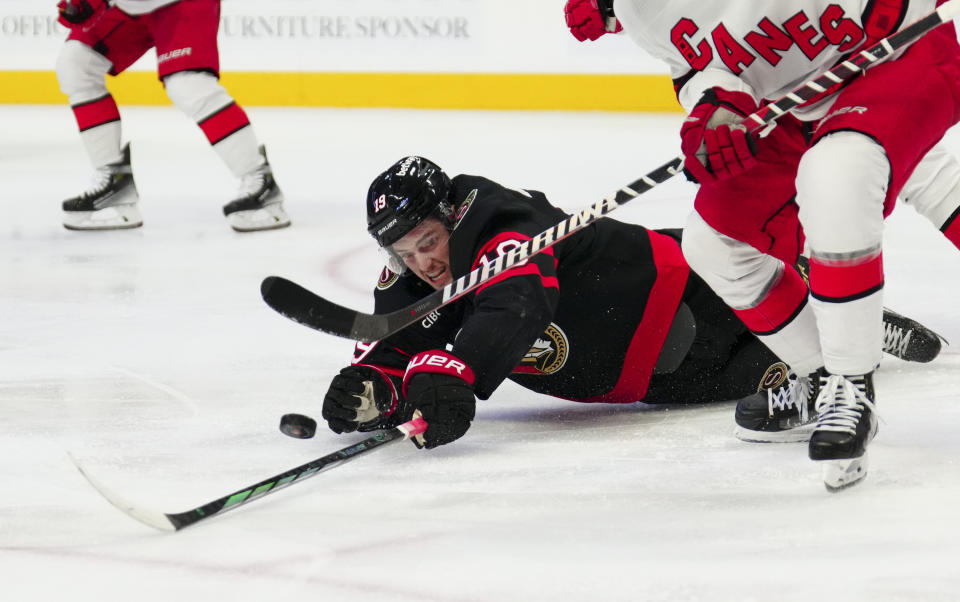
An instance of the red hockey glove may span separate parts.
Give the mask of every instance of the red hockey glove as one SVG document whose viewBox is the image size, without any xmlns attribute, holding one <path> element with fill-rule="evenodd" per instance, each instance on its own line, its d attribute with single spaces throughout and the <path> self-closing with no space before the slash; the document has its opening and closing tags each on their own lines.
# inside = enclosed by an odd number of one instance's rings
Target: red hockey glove
<svg viewBox="0 0 960 602">
<path fill-rule="evenodd" d="M 476 401 L 473 391 L 474 375 L 470 367 L 454 356 L 442 350 L 432 350 L 419 353 L 410 360 L 403 381 L 403 392 L 409 406 L 418 410 L 428 425 L 428 429 L 414 440 L 420 447 L 432 448 L 452 442 L 465 434 L 475 416 Z"/>
<path fill-rule="evenodd" d="M 622 30 L 622 26 L 616 18 L 610 5 L 610 0 L 567 0 L 564 10 L 567 25 L 573 35 L 578 41 L 595 40 L 607 33 L 618 33 Z M 608 29 L 608 21 L 611 25 Z"/>
<path fill-rule="evenodd" d="M 398 416 L 398 397 L 393 384 L 386 374 L 372 367 L 364 365 L 352 365 L 342 369 L 333 379 L 323 402 L 322 415 L 331 430 L 337 434 L 359 430 L 363 432 L 383 428 L 389 428 L 401 422 Z"/>
<path fill-rule="evenodd" d="M 85 23 L 92 17 L 106 9 L 106 0 L 60 0 L 57 5 L 58 11 L 58 22 L 68 28 L 73 29 L 81 26 Z"/>
<path fill-rule="evenodd" d="M 711 88 L 705 92 L 683 124 L 681 131 L 681 148 L 686 158 L 684 164 L 688 178 L 699 183 L 713 183 L 740 174 L 756 165 L 756 141 L 741 123 L 744 118 L 758 109 L 757 103 L 750 95 L 743 92 L 732 92 L 718 88 Z"/>
</svg>

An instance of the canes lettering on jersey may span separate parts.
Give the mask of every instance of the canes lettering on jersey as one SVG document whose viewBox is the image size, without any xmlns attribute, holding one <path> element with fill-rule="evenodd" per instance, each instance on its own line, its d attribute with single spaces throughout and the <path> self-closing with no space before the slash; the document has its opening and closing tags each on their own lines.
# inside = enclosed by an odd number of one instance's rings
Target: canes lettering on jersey
<svg viewBox="0 0 960 602">
<path fill-rule="evenodd" d="M 935 8 L 936 0 L 800 0 L 788 3 L 781 0 L 756 0 L 744 11 L 729 10 L 729 3 L 679 0 L 667 3 L 655 3 L 642 0 L 617 0 L 616 13 L 625 33 L 643 48 L 669 65 L 679 101 L 688 112 L 698 103 L 705 90 L 715 87 L 748 93 L 757 101 L 779 98 L 789 93 L 799 84 L 824 72 L 874 40 L 881 34 L 888 35 L 903 23 L 917 20 Z M 816 120 L 827 111 L 829 104 L 808 103 L 804 109 L 795 112 L 802 120 Z"/>
<path fill-rule="evenodd" d="M 717 55 L 732 73 L 738 75 L 759 57 L 775 67 L 782 59 L 785 52 L 795 45 L 812 61 L 829 46 L 836 46 L 840 52 L 849 52 L 862 42 L 865 36 L 859 25 L 839 5 L 830 5 L 817 17 L 812 19 L 802 10 L 779 26 L 765 15 L 750 32 L 741 38 L 743 43 L 721 23 L 708 34 L 696 37 L 701 28 L 693 19 L 681 18 L 671 30 L 671 41 L 691 67 L 698 71 L 704 70 Z"/>
</svg>

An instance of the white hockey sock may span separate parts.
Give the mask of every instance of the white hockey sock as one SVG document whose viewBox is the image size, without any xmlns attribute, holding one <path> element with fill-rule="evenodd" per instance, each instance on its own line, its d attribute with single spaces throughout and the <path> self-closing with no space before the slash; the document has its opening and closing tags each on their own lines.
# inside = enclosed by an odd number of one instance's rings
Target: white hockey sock
<svg viewBox="0 0 960 602">
<path fill-rule="evenodd" d="M 834 374 L 851 375 L 865 374 L 875 369 L 880 362 L 882 351 L 883 327 L 883 298 L 882 289 L 866 297 L 842 303 L 827 302 L 812 297 L 811 302 L 819 325 L 824 362 L 827 371 Z"/>
<path fill-rule="evenodd" d="M 796 317 L 776 333 L 757 336 L 761 341 L 773 352 L 787 363 L 797 374 L 805 376 L 818 369 L 824 365 L 816 316 L 809 301 Z"/>
<path fill-rule="evenodd" d="M 265 159 L 259 152 L 259 144 L 252 127 L 248 126 L 232 134 L 228 137 L 213 145 L 214 149 L 235 176 L 239 178 L 261 168 L 265 163 Z"/>
<path fill-rule="evenodd" d="M 199 125 L 221 159 L 235 176 L 239 178 L 256 170 L 264 165 L 264 159 L 259 152 L 259 143 L 245 114 L 212 73 L 187 71 L 173 74 L 165 78 L 164 83 L 169 97 L 176 106 Z"/>
<path fill-rule="evenodd" d="M 778 321 L 787 319 L 790 315 L 784 315 L 782 299 L 789 297 L 793 307 L 800 307 L 807 290 L 796 273 L 786 274 L 786 270 L 794 270 L 775 258 L 760 252 L 749 245 L 717 232 L 695 212 L 689 216 L 685 227 L 682 246 L 687 261 L 700 277 L 747 323 L 744 312 L 753 311 L 756 323 L 764 322 L 764 318 L 774 318 Z M 805 375 L 823 366 L 816 320 L 810 306 L 807 302 L 793 318 L 769 334 L 761 335 L 759 339 L 798 374 Z M 773 308 L 769 311 L 775 316 L 764 315 L 764 304 Z M 786 292 L 776 290 L 778 285 L 788 285 Z M 767 327 L 757 327 L 753 332 L 773 330 Z"/>
<path fill-rule="evenodd" d="M 927 218 L 939 229 L 955 214 L 960 206 L 960 162 L 942 144 L 938 144 L 925 155 L 901 190 L 900 196 L 904 202 L 914 207 L 917 212 Z"/>
<path fill-rule="evenodd" d="M 810 266 L 811 305 L 817 318 L 825 366 L 828 372 L 845 375 L 864 374 L 873 370 L 879 363 L 882 353 L 883 274 L 882 270 L 883 208 L 891 169 L 884 148 L 867 136 L 853 131 L 841 131 L 826 136 L 804 154 L 798 167 L 797 198 L 799 213 L 811 249 Z"/>
<path fill-rule="evenodd" d="M 121 157 L 121 124 L 120 120 L 103 122 L 109 119 L 117 119 L 116 106 L 110 97 L 104 81 L 113 64 L 102 55 L 83 43 L 69 39 L 62 47 L 56 63 L 56 74 L 62 92 L 67 95 L 81 128 L 81 139 L 91 163 L 95 169 L 119 161 Z M 97 112 L 113 114 L 103 119 L 98 118 Z"/>
<path fill-rule="evenodd" d="M 116 121 L 106 123 L 81 132 L 80 136 L 92 165 L 96 169 L 112 163 L 117 163 L 122 159 L 121 144 L 121 122 Z"/>
</svg>

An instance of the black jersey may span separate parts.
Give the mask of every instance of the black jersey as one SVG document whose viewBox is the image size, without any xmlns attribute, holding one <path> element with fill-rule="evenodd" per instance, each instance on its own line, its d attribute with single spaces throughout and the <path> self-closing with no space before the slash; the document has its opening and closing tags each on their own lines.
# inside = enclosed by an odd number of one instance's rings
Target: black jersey
<svg viewBox="0 0 960 602">
<path fill-rule="evenodd" d="M 353 362 L 372 365 L 400 378 L 411 355 L 430 349 L 445 348 L 469 365 L 476 376 L 475 390 L 479 399 L 487 398 L 506 377 L 535 392 L 581 401 L 632 402 L 646 398 L 658 359 L 691 278 L 675 232 L 658 232 L 604 217 L 511 270 L 505 271 L 470 294 L 392 336 L 371 345 L 358 344 Z M 462 175 L 453 178 L 456 222 L 449 241 L 451 274 L 455 279 L 568 217 L 540 192 L 508 189 L 482 177 Z M 375 312 L 389 312 L 409 305 L 434 290 L 410 272 L 399 275 L 384 269 L 375 290 Z"/>
</svg>

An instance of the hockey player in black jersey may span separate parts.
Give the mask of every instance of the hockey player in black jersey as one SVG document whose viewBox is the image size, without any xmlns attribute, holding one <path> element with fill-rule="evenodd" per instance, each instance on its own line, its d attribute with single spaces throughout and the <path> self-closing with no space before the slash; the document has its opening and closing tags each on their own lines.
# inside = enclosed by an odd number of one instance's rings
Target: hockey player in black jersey
<svg viewBox="0 0 960 602">
<path fill-rule="evenodd" d="M 477 290 L 396 334 L 372 344 L 357 344 L 353 363 L 334 377 L 323 403 L 323 416 L 336 433 L 392 427 L 419 411 L 430 426 L 418 443 L 430 449 L 464 435 L 474 418 L 476 398 L 487 399 L 506 377 L 535 392 L 581 402 L 695 403 L 736 399 L 784 384 L 789 369 L 758 340 L 687 265 L 680 251 L 680 230 L 656 231 L 604 218 L 480 286 Z M 366 197 L 368 229 L 386 255 L 387 262 L 375 289 L 375 312 L 382 313 L 404 308 L 567 217 L 538 191 L 508 189 L 483 177 L 464 175 L 449 178 L 436 164 L 416 156 L 403 158 L 374 180 Z"/>
</svg>

